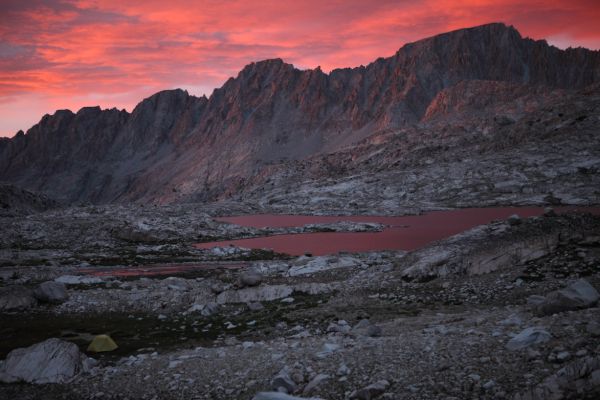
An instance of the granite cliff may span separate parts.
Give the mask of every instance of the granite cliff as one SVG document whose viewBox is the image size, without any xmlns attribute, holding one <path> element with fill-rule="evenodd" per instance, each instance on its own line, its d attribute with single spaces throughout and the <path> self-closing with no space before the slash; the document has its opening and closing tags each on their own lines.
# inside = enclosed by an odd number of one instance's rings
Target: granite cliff
<svg viewBox="0 0 600 400">
<path fill-rule="evenodd" d="M 446 131 L 482 139 L 469 128 L 479 116 L 496 118 L 496 125 L 508 125 L 547 106 L 552 101 L 569 96 L 584 109 L 586 97 L 578 93 L 600 81 L 600 52 L 580 48 L 560 50 L 543 42 L 524 38 L 513 28 L 497 23 L 447 33 L 405 45 L 392 57 L 379 59 L 366 66 L 334 70 L 327 74 L 318 69 L 299 70 L 279 59 L 251 63 L 208 97 L 195 97 L 182 90 L 167 90 L 156 94 L 138 104 L 132 112 L 86 107 L 75 113 L 64 109 L 47 116 L 26 132 L 0 142 L 0 180 L 70 203 L 86 202 L 101 203 L 138 201 L 166 203 L 181 201 L 209 201 L 266 189 L 265 183 L 275 171 L 289 170 L 299 163 L 321 164 L 345 155 L 355 159 L 362 143 L 375 141 L 386 144 L 388 154 L 387 169 L 407 158 L 405 142 L 388 140 L 410 130 L 410 143 L 448 147 Z M 333 170 L 338 175 L 347 168 L 334 163 L 321 173 L 327 179 Z M 370 163 L 359 172 L 374 173 L 384 166 Z M 280 184 L 297 185 L 294 180 Z"/>
</svg>

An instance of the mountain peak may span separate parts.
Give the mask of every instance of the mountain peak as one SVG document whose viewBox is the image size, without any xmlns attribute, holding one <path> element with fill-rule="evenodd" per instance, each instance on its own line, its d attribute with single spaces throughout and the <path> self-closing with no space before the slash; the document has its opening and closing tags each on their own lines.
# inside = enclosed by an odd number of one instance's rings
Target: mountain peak
<svg viewBox="0 0 600 400">
<path fill-rule="evenodd" d="M 521 35 L 519 32 L 514 26 L 506 24 L 502 22 L 494 22 L 471 27 L 458 29 L 440 34 L 433 36 L 438 37 L 453 36 L 459 34 L 489 34 L 497 36 L 508 34 L 512 34 L 517 36 L 521 39 Z"/>
<path fill-rule="evenodd" d="M 454 110 L 474 103 L 463 100 L 465 87 L 496 102 L 499 93 L 504 100 L 514 94 L 513 85 L 569 89 L 582 88 L 599 81 L 600 51 L 562 51 L 543 42 L 522 38 L 516 29 L 503 23 L 492 23 L 446 33 L 406 45 L 394 56 L 380 59 L 366 66 L 323 73 L 318 69 L 302 71 L 278 58 L 250 63 L 208 98 L 191 96 L 182 89 L 161 91 L 141 101 L 131 114 L 90 109 L 81 109 L 75 119 L 70 111 L 58 111 L 53 117 L 47 116 L 24 139 L 4 143 L 0 163 L 0 178 L 36 190 L 42 188 L 53 197 L 63 197 L 73 200 L 111 201 L 116 198 L 153 198 L 170 199 L 173 192 L 164 188 L 177 184 L 186 186 L 189 193 L 207 192 L 201 196 L 213 196 L 252 177 L 259 165 L 276 160 L 302 159 L 319 153 L 332 152 L 362 140 L 375 131 L 401 129 L 423 120 L 428 110 Z M 84 182 L 85 191 L 63 179 L 66 173 Z M 86 164 L 102 174 L 88 174 L 77 166 Z M 85 110 L 90 118 L 79 116 Z M 124 164 L 132 165 L 131 174 Z M 439 93 L 444 94 L 432 105 Z"/>
<path fill-rule="evenodd" d="M 419 40 L 414 42 L 408 43 L 398 50 L 397 54 L 403 51 L 409 50 L 426 46 L 433 44 L 442 45 L 449 45 L 461 41 L 467 41 L 471 43 L 484 43 L 495 42 L 499 43 L 503 41 L 507 43 L 518 41 L 523 39 L 518 30 L 511 25 L 507 25 L 501 22 L 495 22 L 472 27 L 459 29 L 443 33 Z"/>
<path fill-rule="evenodd" d="M 286 63 L 280 58 L 275 58 L 273 59 L 268 59 L 256 62 L 253 62 L 245 66 L 239 73 L 239 77 L 248 76 L 255 75 L 253 74 L 266 75 L 272 73 L 276 73 L 282 71 L 288 71 L 297 69 L 291 64 Z"/>
</svg>

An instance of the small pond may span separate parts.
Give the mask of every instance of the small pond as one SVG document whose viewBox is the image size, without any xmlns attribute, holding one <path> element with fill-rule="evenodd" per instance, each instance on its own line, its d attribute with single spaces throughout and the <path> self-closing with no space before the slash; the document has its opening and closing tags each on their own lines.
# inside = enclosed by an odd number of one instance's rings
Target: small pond
<svg viewBox="0 0 600 400">
<path fill-rule="evenodd" d="M 307 254 L 318 255 L 334 254 L 340 252 L 361 252 L 391 250 L 401 250 L 410 251 L 424 246 L 430 243 L 462 232 L 476 226 L 489 223 L 494 220 L 505 219 L 514 214 L 524 217 L 543 215 L 544 207 L 495 207 L 493 208 L 470 208 L 428 212 L 420 215 L 400 216 L 319 216 L 297 215 L 249 215 L 217 218 L 218 220 L 244 226 L 259 228 L 270 227 L 291 227 L 309 224 L 324 224 L 342 221 L 363 222 L 377 222 L 387 226 L 382 232 L 326 232 L 294 234 L 286 234 L 244 239 L 202 243 L 194 245 L 198 248 L 211 248 L 217 246 L 235 246 L 254 249 L 271 249 L 276 252 L 297 255 Z M 584 207 L 579 209 L 587 212 L 600 213 L 600 207 Z M 574 207 L 557 207 L 555 211 L 560 212 L 578 210 Z"/>
</svg>

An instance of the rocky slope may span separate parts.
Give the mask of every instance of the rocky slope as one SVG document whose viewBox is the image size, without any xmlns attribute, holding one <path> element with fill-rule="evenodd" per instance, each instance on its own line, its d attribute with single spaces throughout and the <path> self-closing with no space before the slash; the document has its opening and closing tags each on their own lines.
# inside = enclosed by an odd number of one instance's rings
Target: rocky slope
<svg viewBox="0 0 600 400">
<path fill-rule="evenodd" d="M 406 129 L 417 135 L 411 141 L 427 140 L 437 147 L 447 147 L 447 135 L 442 128 L 449 122 L 452 135 L 468 134 L 468 128 L 458 129 L 483 110 L 500 106 L 517 97 L 522 100 L 497 122 L 501 125 L 539 110 L 545 99 L 561 97 L 557 93 L 568 94 L 598 82 L 600 75 L 600 53 L 583 49 L 558 50 L 544 42 L 522 38 L 514 28 L 498 23 L 443 34 L 404 46 L 392 57 L 379 59 L 367 66 L 335 70 L 326 75 L 320 69 L 300 71 L 278 59 L 250 64 L 207 98 L 196 98 L 180 90 L 161 92 L 141 102 L 132 112 L 84 108 L 76 113 L 61 111 L 45 117 L 25 134 L 0 142 L 0 179 L 71 202 L 92 202 L 97 203 L 139 201 L 161 202 L 211 200 L 225 198 L 253 187 L 257 191 L 274 171 L 288 168 L 290 162 L 317 158 L 324 164 L 330 157 L 357 156 L 344 150 L 362 140 L 385 141 L 382 131 L 402 138 Z M 408 154 L 401 146 L 395 146 L 395 161 L 401 164 Z M 364 174 L 381 171 L 382 165 L 362 165 Z M 587 97 L 577 97 L 575 104 L 586 107 Z"/>
<path fill-rule="evenodd" d="M 0 184 L 0 216 L 17 216 L 49 210 L 60 206 L 57 202 L 42 195 L 25 190 L 24 190 L 13 185 Z"/>
<path fill-rule="evenodd" d="M 309 212 L 395 214 L 410 212 L 416 207 L 422 209 L 524 204 L 599 204 L 600 198 L 598 172 L 600 164 L 600 91 L 597 86 L 570 93 L 495 82 L 473 82 L 462 83 L 441 93 L 420 124 L 400 129 L 381 130 L 352 146 L 330 154 L 272 165 L 269 170 L 252 178 L 232 199 L 259 205 L 270 211 L 285 213 Z M 498 101 L 488 102 L 489 97 L 496 97 Z"/>
<path fill-rule="evenodd" d="M 600 217 L 587 214 L 547 215 L 540 217 L 496 221 L 412 252 L 384 252 L 252 261 L 248 268 L 233 268 L 226 261 L 197 275 L 180 271 L 178 276 L 150 277 L 119 275 L 120 268 L 113 268 L 107 277 L 89 276 L 89 266 L 59 264 L 52 267 L 4 267 L 0 273 L 0 359 L 0 397 L 14 399 L 144 399 L 165 398 L 284 400 L 316 398 L 328 400 L 341 399 L 596 399 L 600 391 L 600 293 Z M 120 347 L 111 353 L 92 353 L 87 346 L 98 333 L 110 333 Z M 67 286 L 59 302 L 46 303 L 36 294 L 46 285 L 60 286 L 63 281 Z M 226 228 L 198 215 L 201 229 L 217 233 Z M 95 241 L 98 232 L 84 229 L 78 239 L 83 243 Z M 168 208 L 155 215 L 155 224 L 171 222 Z M 124 212 L 106 209 L 116 221 Z M 118 249 L 119 245 L 104 239 L 106 248 Z M 36 221 L 51 230 L 53 222 Z M 144 243 L 139 237 L 136 248 L 141 251 Z M 260 394 L 277 390 L 287 392 L 275 394 Z M 74 215 L 62 210 L 67 220 Z"/>
</svg>

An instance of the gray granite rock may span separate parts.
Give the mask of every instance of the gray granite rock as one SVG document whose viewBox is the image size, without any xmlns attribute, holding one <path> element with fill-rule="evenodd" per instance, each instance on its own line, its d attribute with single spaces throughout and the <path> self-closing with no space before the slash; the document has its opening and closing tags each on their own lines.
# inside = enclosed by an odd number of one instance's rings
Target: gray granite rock
<svg viewBox="0 0 600 400">
<path fill-rule="evenodd" d="M 67 300 L 69 296 L 66 287 L 63 283 L 52 281 L 48 281 L 41 284 L 35 289 L 33 293 L 36 298 L 41 302 L 50 303 L 61 303 Z"/>
<path fill-rule="evenodd" d="M 94 362 L 79 351 L 75 344 L 54 338 L 45 341 L 26 348 L 15 349 L 9 353 L 0 370 L 0 381 L 7 383 L 22 381 L 38 384 L 53 383 L 64 383 L 80 373 L 88 371 Z"/>
</svg>

